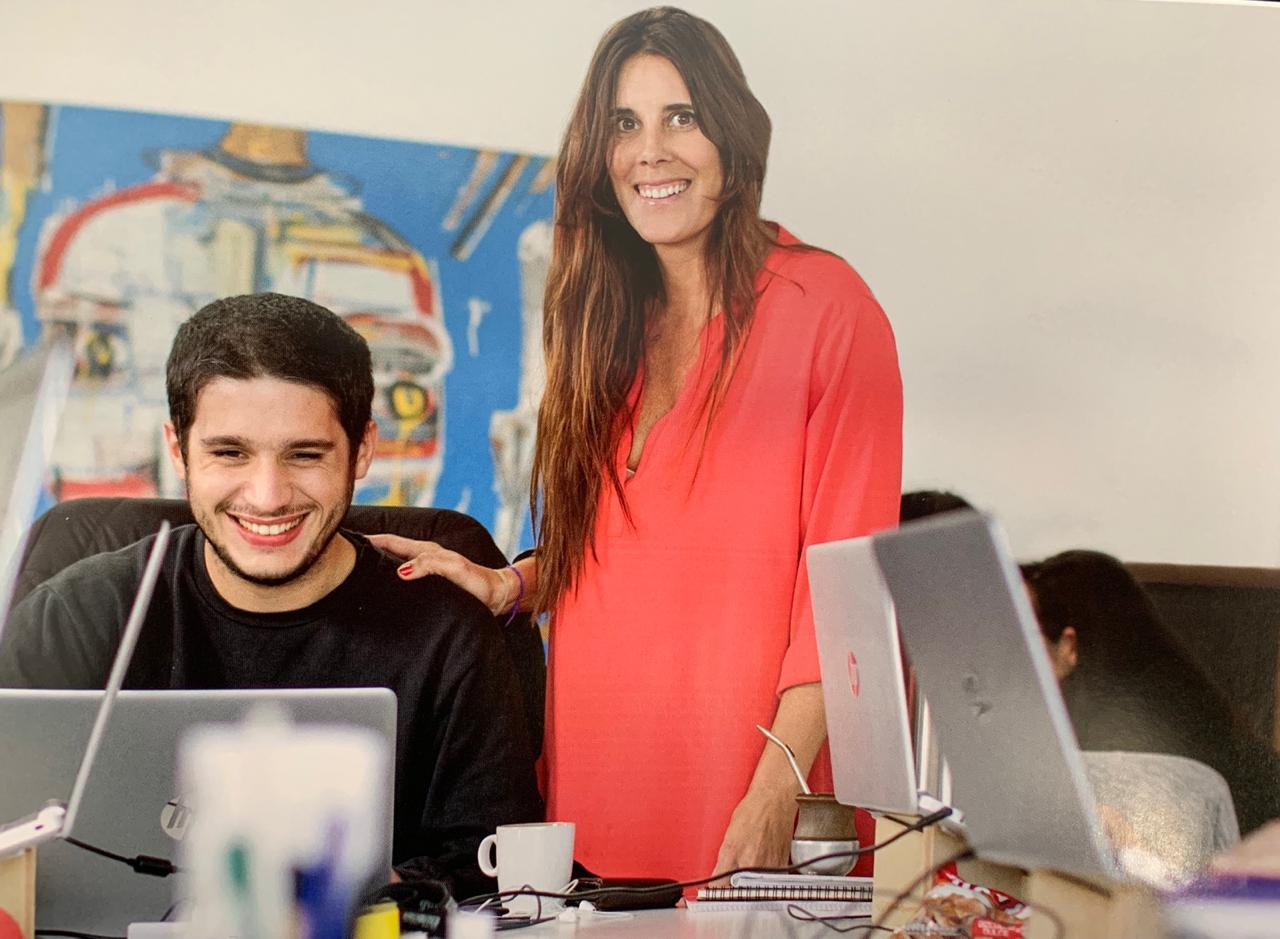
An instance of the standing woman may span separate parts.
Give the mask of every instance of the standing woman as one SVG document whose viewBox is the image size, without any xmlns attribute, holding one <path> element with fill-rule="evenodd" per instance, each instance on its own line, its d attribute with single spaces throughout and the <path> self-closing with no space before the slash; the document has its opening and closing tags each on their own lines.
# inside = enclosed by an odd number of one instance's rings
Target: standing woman
<svg viewBox="0 0 1280 939">
<path fill-rule="evenodd" d="M 766 745 L 755 725 L 771 726 L 809 769 L 826 737 L 804 551 L 809 544 L 861 535 L 895 524 L 900 493 L 901 387 L 892 332 L 869 288 L 844 261 L 759 218 L 771 124 L 723 36 L 709 23 L 674 8 L 656 8 L 632 15 L 608 30 L 595 53 L 559 154 L 554 244 L 544 307 L 543 338 L 548 380 L 540 412 L 532 487 L 537 553 L 519 566 L 533 608 L 551 613 L 545 766 L 549 817 L 577 822 L 576 856 L 589 868 L 606 873 L 696 878 L 730 866 L 785 863 L 794 820 L 796 780 L 777 748 Z M 381 546 L 414 560 L 402 577 L 441 573 L 469 588 L 496 611 L 508 609 L 519 588 L 514 571 L 477 568 L 432 546 L 381 537 Z"/>
</svg>

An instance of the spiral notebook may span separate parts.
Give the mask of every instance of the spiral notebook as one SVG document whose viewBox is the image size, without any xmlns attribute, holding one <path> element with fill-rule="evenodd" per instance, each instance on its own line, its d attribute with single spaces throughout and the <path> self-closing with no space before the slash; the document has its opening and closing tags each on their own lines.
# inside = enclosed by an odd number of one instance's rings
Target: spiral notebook
<svg viewBox="0 0 1280 939">
<path fill-rule="evenodd" d="M 688 910 L 699 912 L 734 910 L 783 910 L 792 905 L 800 906 L 813 913 L 824 915 L 871 916 L 872 878 L 797 874 L 764 874 L 743 872 L 732 876 L 729 886 L 711 886 L 700 889 L 695 899 L 686 900 Z"/>
</svg>

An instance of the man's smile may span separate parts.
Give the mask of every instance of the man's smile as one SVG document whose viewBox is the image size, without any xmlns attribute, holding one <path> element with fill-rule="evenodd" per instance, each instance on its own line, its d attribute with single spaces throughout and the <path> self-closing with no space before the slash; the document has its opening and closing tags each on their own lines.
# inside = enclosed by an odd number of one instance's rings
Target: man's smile
<svg viewBox="0 0 1280 939">
<path fill-rule="evenodd" d="M 303 513 L 271 520 L 254 520 L 248 517 L 228 512 L 227 516 L 235 522 L 238 532 L 247 543 L 255 547 L 270 548 L 281 547 L 292 542 L 299 534 L 303 523 L 309 513 Z"/>
<path fill-rule="evenodd" d="M 237 523 L 255 533 L 265 535 L 276 535 L 295 527 L 305 519 L 305 512 L 285 521 L 265 522 L 255 522 L 246 517 L 229 513 Z"/>
</svg>

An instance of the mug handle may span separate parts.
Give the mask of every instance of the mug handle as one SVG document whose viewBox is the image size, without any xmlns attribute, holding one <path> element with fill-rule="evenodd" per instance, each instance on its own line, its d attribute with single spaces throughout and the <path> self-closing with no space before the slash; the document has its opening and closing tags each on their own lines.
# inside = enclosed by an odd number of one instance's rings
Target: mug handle
<svg viewBox="0 0 1280 939">
<path fill-rule="evenodd" d="M 497 866 L 492 859 L 497 838 L 496 833 L 486 836 L 480 843 L 477 854 L 477 860 L 480 868 L 485 875 L 491 877 L 496 877 L 498 873 Z"/>
</svg>

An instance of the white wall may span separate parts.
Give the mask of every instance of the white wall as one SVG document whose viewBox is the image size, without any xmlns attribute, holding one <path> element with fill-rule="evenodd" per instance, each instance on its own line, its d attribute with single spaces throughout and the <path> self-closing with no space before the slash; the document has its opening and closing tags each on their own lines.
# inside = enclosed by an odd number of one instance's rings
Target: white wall
<svg viewBox="0 0 1280 939">
<path fill-rule="evenodd" d="M 1271 565 L 1280 563 L 1280 110 L 1280 5 L 1207 6 L 1111 0 L 814 0 L 686 0 L 725 31 L 776 124 L 765 210 L 804 238 L 844 254 L 869 280 L 897 328 L 907 392 L 906 485 L 951 487 L 1002 515 L 1018 553 L 1030 557 L 1077 545 L 1097 546 L 1134 560 Z M 552 153 L 596 39 L 608 24 L 642 4 L 617 0 L 443 3 L 414 0 L 163 3 L 151 1 L 8 0 L 0 46 L 0 97 L 124 107 Z"/>
</svg>

